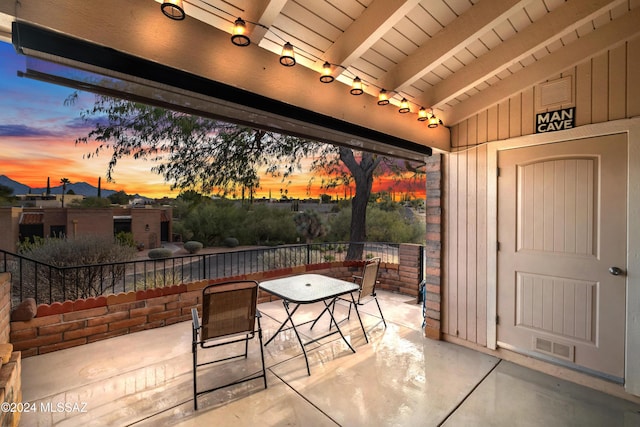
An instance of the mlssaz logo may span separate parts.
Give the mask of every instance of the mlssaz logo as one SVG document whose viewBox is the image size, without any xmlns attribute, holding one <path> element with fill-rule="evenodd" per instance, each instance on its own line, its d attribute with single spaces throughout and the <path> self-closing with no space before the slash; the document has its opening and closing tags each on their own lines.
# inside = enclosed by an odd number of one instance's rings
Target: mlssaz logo
<svg viewBox="0 0 640 427">
<path fill-rule="evenodd" d="M 541 133 L 561 130 L 570 129 L 575 126 L 575 107 L 537 114 L 536 117 L 536 133 Z"/>
</svg>

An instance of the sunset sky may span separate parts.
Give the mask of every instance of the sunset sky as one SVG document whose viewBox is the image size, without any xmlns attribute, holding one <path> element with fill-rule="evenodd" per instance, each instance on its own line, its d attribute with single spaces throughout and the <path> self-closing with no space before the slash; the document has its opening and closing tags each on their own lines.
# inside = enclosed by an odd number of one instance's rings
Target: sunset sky
<svg viewBox="0 0 640 427">
<path fill-rule="evenodd" d="M 91 159 L 83 158 L 92 150 L 90 145 L 75 145 L 76 138 L 87 134 L 89 130 L 79 118 L 79 111 L 93 104 L 94 94 L 82 93 L 74 106 L 65 106 L 64 101 L 72 93 L 72 89 L 17 76 L 17 72 L 25 70 L 26 58 L 16 53 L 12 45 L 0 41 L 0 134 L 0 174 L 31 187 L 45 187 L 49 176 L 52 186 L 58 186 L 61 178 L 67 178 L 73 183 L 83 181 L 96 186 L 102 176 L 102 189 L 123 190 L 129 194 L 140 194 L 147 197 L 158 198 L 165 196 L 176 197 L 179 192 L 170 190 L 170 184 L 164 182 L 163 177 L 149 171 L 153 164 L 142 160 L 124 159 L 119 161 L 113 176 L 115 182 L 107 182 L 105 176 L 109 159 L 108 152 Z M 344 187 L 328 192 L 319 188 L 320 179 L 315 179 L 310 196 L 307 192 L 310 175 L 306 170 L 289 179 L 288 185 L 277 178 L 261 176 L 261 188 L 254 197 L 268 197 L 270 190 L 272 197 L 280 198 L 280 189 L 286 189 L 288 197 L 304 198 L 324 193 L 343 198 L 345 191 Z M 398 198 L 405 192 L 409 192 L 418 197 L 424 196 L 424 182 L 395 184 L 389 177 L 374 181 L 374 191 L 394 191 Z"/>
</svg>

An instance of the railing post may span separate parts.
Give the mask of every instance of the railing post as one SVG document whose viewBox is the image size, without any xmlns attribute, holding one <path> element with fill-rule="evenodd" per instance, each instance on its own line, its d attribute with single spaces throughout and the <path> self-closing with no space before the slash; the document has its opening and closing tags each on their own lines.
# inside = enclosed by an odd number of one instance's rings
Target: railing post
<svg viewBox="0 0 640 427">
<path fill-rule="evenodd" d="M 51 266 L 49 266 L 49 302 L 47 303 L 51 304 L 53 301 L 53 276 L 52 272 L 53 270 Z M 36 301 L 39 303 L 37 299 L 37 297 L 36 296 Z M 21 287 L 21 292 L 22 290 L 22 285 Z"/>
<path fill-rule="evenodd" d="M 308 265 L 311 264 L 311 245 L 312 244 L 308 243 L 306 245 L 307 253 L 307 257 L 306 255 L 307 260 L 306 264 Z"/>
<path fill-rule="evenodd" d="M 23 259 L 19 257 L 19 273 L 20 293 L 20 301 L 24 301 L 23 294 L 23 269 L 22 267 L 23 263 Z M 37 288 L 36 286 L 35 293 L 35 298 L 37 302 Z"/>
</svg>

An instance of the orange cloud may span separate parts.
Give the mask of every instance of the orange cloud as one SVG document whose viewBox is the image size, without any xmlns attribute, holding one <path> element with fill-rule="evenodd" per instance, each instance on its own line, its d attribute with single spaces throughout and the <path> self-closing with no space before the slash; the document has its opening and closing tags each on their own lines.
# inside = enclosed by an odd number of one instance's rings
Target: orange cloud
<svg viewBox="0 0 640 427">
<path fill-rule="evenodd" d="M 178 190 L 170 190 L 170 183 L 165 183 L 163 177 L 150 171 L 154 163 L 138 159 L 126 158 L 120 159 L 113 173 L 113 182 L 106 182 L 106 173 L 110 156 L 107 151 L 95 157 L 87 157 L 95 149 L 97 143 L 75 145 L 70 137 L 51 136 L 0 137 L 0 173 L 16 181 L 34 188 L 45 187 L 48 177 L 53 187 L 59 185 L 61 177 L 68 178 L 72 183 L 84 181 L 97 187 L 98 178 L 102 177 L 102 189 L 123 190 L 128 194 L 140 194 L 151 198 L 175 197 L 179 194 Z M 273 177 L 266 174 L 261 175 L 261 187 L 254 192 L 254 198 L 270 197 L 279 198 L 284 194 L 291 198 L 317 198 L 321 194 L 328 194 L 334 198 L 350 198 L 355 192 L 355 186 L 347 187 L 341 186 L 328 190 L 320 188 L 323 176 L 309 172 L 309 166 L 313 159 L 303 159 L 303 169 L 284 180 L 280 177 Z M 425 192 L 425 184 L 406 181 L 398 182 L 390 174 L 377 177 L 374 181 L 373 192 L 387 191 L 395 193 L 397 201 L 404 193 L 413 194 L 417 197 L 423 197 Z"/>
</svg>

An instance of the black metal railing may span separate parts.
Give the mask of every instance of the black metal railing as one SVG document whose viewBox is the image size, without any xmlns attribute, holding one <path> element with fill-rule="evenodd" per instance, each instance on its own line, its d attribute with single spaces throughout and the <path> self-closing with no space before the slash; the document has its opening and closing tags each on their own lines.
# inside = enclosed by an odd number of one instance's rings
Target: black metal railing
<svg viewBox="0 0 640 427">
<path fill-rule="evenodd" d="M 13 306 L 27 298 L 34 298 L 38 304 L 64 301 L 146 289 L 164 287 L 207 279 L 235 276 L 303 265 L 345 260 L 349 243 L 313 243 L 311 244 L 287 245 L 272 247 L 263 247 L 245 250 L 231 250 L 224 252 L 174 256 L 166 259 L 140 259 L 123 262 L 65 267 L 52 266 L 9 251 L 0 250 L 0 272 L 11 272 Z M 363 245 L 363 258 L 380 257 L 383 262 L 398 263 L 398 252 L 399 244 L 366 242 L 354 244 Z"/>
</svg>

